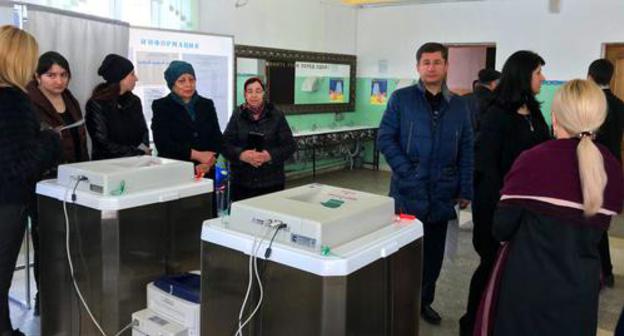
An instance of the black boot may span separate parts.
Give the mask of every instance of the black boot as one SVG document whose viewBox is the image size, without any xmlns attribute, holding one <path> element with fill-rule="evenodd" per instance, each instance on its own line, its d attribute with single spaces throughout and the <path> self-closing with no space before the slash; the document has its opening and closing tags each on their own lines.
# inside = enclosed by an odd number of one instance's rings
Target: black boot
<svg viewBox="0 0 624 336">
<path fill-rule="evenodd" d="M 609 288 L 613 288 L 614 286 L 614 276 L 615 275 L 612 274 L 604 276 L 603 282 L 604 280 L 604 285 Z"/>
<path fill-rule="evenodd" d="M 40 316 L 40 305 L 39 300 L 39 296 L 38 292 L 35 296 L 34 312 L 34 316 Z"/>
<path fill-rule="evenodd" d="M 427 305 L 422 307 L 421 311 L 421 315 L 425 321 L 431 324 L 435 325 L 439 325 L 441 322 L 441 318 L 439 314 L 429 305 Z"/>
</svg>

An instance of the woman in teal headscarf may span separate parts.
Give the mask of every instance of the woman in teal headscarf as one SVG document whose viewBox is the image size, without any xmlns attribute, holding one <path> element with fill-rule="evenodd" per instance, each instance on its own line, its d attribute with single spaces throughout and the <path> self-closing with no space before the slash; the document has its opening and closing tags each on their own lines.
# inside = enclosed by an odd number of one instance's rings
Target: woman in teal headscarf
<svg viewBox="0 0 624 336">
<path fill-rule="evenodd" d="M 195 72 L 191 64 L 183 61 L 176 60 L 171 62 L 164 74 L 167 84 L 171 91 L 167 96 L 154 101 L 152 105 L 153 117 L 151 127 L 158 156 L 168 158 L 194 162 L 198 171 L 205 172 L 212 171 L 217 155 L 221 152 L 223 140 L 215 108 L 212 100 L 199 96 L 196 90 L 196 79 Z"/>
</svg>

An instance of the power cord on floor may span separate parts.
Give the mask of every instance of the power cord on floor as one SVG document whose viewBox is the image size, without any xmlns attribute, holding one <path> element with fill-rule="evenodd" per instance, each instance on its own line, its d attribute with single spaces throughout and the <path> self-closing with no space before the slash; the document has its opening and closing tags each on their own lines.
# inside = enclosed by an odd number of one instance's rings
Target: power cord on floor
<svg viewBox="0 0 624 336">
<path fill-rule="evenodd" d="M 104 331 L 94 316 L 85 300 L 76 280 L 73 263 L 71 256 L 70 237 L 70 229 L 69 218 L 67 208 L 67 202 L 70 190 L 72 190 L 71 198 L 73 204 L 76 200 L 76 190 L 79 184 L 84 181 L 88 181 L 88 178 L 84 176 L 73 177 L 76 181 L 72 189 L 67 186 L 63 201 L 63 207 L 65 223 L 65 245 L 70 276 L 72 280 L 73 286 L 79 299 L 95 326 L 101 334 L 103 336 L 108 336 Z M 119 336 L 131 327 L 135 325 L 134 321 L 131 322 L 114 335 Z"/>
</svg>

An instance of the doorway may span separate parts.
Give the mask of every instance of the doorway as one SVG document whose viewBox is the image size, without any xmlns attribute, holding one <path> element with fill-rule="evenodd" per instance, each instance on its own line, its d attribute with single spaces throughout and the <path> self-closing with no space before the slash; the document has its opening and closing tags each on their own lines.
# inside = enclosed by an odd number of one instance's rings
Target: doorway
<svg viewBox="0 0 624 336">
<path fill-rule="evenodd" d="M 478 79 L 478 73 L 481 69 L 486 68 L 495 69 L 496 48 L 495 44 L 490 43 L 474 44 L 447 44 L 449 52 L 449 67 L 447 79 L 447 84 L 450 90 L 456 94 L 461 95 L 472 93 L 474 81 Z"/>
<path fill-rule="evenodd" d="M 620 99 L 624 100 L 624 43 L 611 43 L 609 44 L 604 44 L 603 54 L 605 58 L 612 62 L 614 66 L 614 75 L 611 81 L 610 86 L 613 93 Z M 622 154 L 624 157 L 624 140 L 623 138 L 622 149 L 623 147 Z"/>
<path fill-rule="evenodd" d="M 604 51 L 604 57 L 610 61 L 614 64 L 615 70 L 610 86 L 613 93 L 621 99 L 624 100 L 624 43 L 619 43 L 615 44 L 605 44 Z"/>
</svg>

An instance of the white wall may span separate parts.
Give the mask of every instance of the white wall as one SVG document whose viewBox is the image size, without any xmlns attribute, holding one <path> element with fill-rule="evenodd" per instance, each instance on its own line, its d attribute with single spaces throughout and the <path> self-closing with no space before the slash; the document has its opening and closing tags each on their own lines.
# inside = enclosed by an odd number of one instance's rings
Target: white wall
<svg viewBox="0 0 624 336">
<path fill-rule="evenodd" d="M 428 41 L 452 43 L 495 42 L 497 47 L 496 68 L 500 69 L 508 56 L 516 50 L 529 49 L 539 53 L 547 63 L 544 71 L 548 80 L 565 80 L 577 77 L 585 77 L 589 63 L 602 55 L 602 43 L 624 42 L 624 0 L 561 0 L 560 12 L 555 14 L 548 11 L 548 0 L 491 0 L 481 2 L 447 3 L 385 7 L 358 10 L 357 34 L 358 77 L 415 77 L 415 52 L 420 45 Z M 379 74 L 378 62 L 383 59 L 388 60 L 388 73 Z"/>
<path fill-rule="evenodd" d="M 204 0 L 199 2 L 199 29 L 205 32 L 234 35 L 236 44 L 240 44 L 307 51 L 352 54 L 356 53 L 356 45 L 357 9 L 318 0 L 248 0 L 246 5 L 238 8 L 234 7 L 235 0 Z"/>
</svg>

